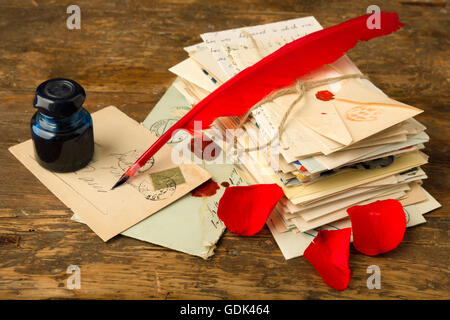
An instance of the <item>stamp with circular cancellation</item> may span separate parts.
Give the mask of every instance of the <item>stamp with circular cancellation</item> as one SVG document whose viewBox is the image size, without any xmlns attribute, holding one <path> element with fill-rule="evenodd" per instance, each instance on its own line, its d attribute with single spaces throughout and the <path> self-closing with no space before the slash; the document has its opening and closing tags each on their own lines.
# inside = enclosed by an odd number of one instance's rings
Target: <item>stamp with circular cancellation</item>
<svg viewBox="0 0 450 320">
<path fill-rule="evenodd" d="M 156 172 L 151 172 L 148 176 L 151 181 L 145 180 L 139 184 L 138 188 L 139 192 L 143 194 L 148 200 L 156 201 L 166 199 L 173 195 L 176 190 L 177 186 L 186 182 L 182 173 L 180 167 L 171 168 Z"/>
<path fill-rule="evenodd" d="M 173 195 L 176 190 L 176 182 L 168 177 L 164 177 L 166 178 L 161 181 L 165 184 L 165 187 L 159 190 L 155 190 L 151 182 L 145 180 L 140 183 L 138 187 L 138 191 L 148 200 L 155 201 L 163 200 L 169 198 Z"/>
</svg>

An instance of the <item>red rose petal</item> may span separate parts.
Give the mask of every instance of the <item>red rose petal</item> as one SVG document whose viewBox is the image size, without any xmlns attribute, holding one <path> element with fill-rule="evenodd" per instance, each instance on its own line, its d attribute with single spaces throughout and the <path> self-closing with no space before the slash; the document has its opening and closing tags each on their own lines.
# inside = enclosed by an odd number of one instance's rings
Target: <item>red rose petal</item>
<svg viewBox="0 0 450 320">
<path fill-rule="evenodd" d="M 344 228 L 346 229 L 332 230 L 320 230 L 314 239 L 304 252 L 304 256 L 312 265 L 327 285 L 336 290 L 342 290 L 346 289 L 352 276 L 352 272 L 349 268 L 349 252 L 351 232 L 351 228 Z"/>
<path fill-rule="evenodd" d="M 227 228 L 233 233 L 246 236 L 254 235 L 262 229 L 266 221 L 277 203 L 284 194 L 282 188 L 275 184 L 261 184 L 249 186 L 235 186 L 226 188 L 224 194 L 220 200 L 217 212 L 218 216 L 224 223 Z"/>
<path fill-rule="evenodd" d="M 324 90 L 316 92 L 316 98 L 320 100 L 327 101 L 334 99 L 334 94 L 331 92 L 327 90 Z"/>
<path fill-rule="evenodd" d="M 372 256 L 387 252 L 396 248 L 403 239 L 406 227 L 406 217 L 402 206 L 400 202 L 389 198 L 388 200 L 378 201 L 365 205 L 350 207 L 347 211 L 350 217 L 353 231 L 353 244 L 355 248 L 362 253 Z"/>
</svg>

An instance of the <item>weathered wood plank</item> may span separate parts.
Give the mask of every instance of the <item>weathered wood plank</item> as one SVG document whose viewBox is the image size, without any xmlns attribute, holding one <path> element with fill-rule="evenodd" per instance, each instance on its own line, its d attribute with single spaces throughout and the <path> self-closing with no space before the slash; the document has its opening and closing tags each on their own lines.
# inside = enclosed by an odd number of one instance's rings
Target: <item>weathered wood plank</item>
<svg viewBox="0 0 450 320">
<path fill-rule="evenodd" d="M 370 1 L 196 1 L 159 0 L 155 1 L 76 1 L 82 12 L 82 30 L 70 31 L 65 28 L 66 2 L 36 1 L 0 1 L 0 140 L 0 175 L 4 177 L 0 187 L 0 298 L 41 298 L 212 299 L 220 298 L 291 299 L 317 298 L 348 299 L 449 298 L 449 225 L 448 212 L 450 180 L 448 139 L 449 133 L 449 21 L 446 6 L 410 6 L 403 1 L 377 1 L 382 10 L 398 12 L 406 27 L 391 36 L 360 44 L 348 53 L 357 65 L 383 90 L 394 98 L 426 110 L 417 118 L 427 126 L 431 141 L 426 148 L 432 162 L 424 167 L 429 177 L 424 185 L 445 207 L 426 216 L 427 224 L 408 229 L 404 240 L 397 250 L 378 257 L 367 257 L 352 250 L 350 265 L 354 275 L 347 290 L 338 292 L 328 288 L 304 258 L 285 261 L 266 227 L 255 237 L 239 237 L 227 232 L 219 243 L 215 255 L 208 261 L 121 236 L 104 243 L 87 226 L 70 221 L 71 212 L 8 152 L 7 148 L 29 138 L 29 121 L 33 112 L 31 103 L 35 86 L 49 77 L 64 76 L 78 80 L 87 90 L 86 107 L 91 113 L 108 105 L 115 105 L 138 121 L 142 121 L 175 78 L 167 69 L 186 57 L 183 47 L 200 41 L 199 33 L 313 15 L 326 27 L 365 12 Z M 377 264 L 382 271 L 382 289 L 369 291 L 366 286 L 366 267 Z M 68 290 L 66 269 L 70 265 L 79 265 L 81 269 L 81 290 Z"/>
</svg>

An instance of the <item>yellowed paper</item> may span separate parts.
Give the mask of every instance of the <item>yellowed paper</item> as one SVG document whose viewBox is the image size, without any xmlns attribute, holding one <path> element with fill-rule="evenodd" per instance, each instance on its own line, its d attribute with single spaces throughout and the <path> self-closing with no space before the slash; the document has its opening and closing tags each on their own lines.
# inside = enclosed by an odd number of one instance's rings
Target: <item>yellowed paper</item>
<svg viewBox="0 0 450 320">
<path fill-rule="evenodd" d="M 193 163 L 174 164 L 171 159 L 172 149 L 166 145 L 126 184 L 113 190 L 110 189 L 123 173 L 157 138 L 154 134 L 132 119 L 127 116 L 115 107 L 108 107 L 92 114 L 94 129 L 95 151 L 93 160 L 84 168 L 72 173 L 55 173 L 42 168 L 34 159 L 33 147 L 31 139 L 10 148 L 11 153 L 15 156 L 51 191 L 73 211 L 98 235 L 105 241 L 108 240 L 171 203 L 210 178 L 209 173 Z M 185 182 L 177 184 L 168 177 L 164 182 L 166 187 L 156 191 L 148 173 L 162 171 L 179 166 Z"/>
<path fill-rule="evenodd" d="M 403 206 L 407 206 L 425 201 L 428 199 L 423 189 L 418 182 L 413 182 L 409 184 L 411 189 L 406 193 L 406 198 L 401 200 L 400 201 Z"/>
<path fill-rule="evenodd" d="M 302 232 L 304 232 L 324 225 L 348 217 L 347 208 L 345 208 L 321 216 L 313 220 L 307 221 L 301 217 L 297 217 L 290 220 L 294 223 L 297 228 Z M 369 200 L 358 203 L 358 205 L 362 205 L 367 204 L 371 202 L 379 200 L 394 199 L 399 199 L 405 195 L 405 191 L 398 192 L 373 198 Z"/>
<path fill-rule="evenodd" d="M 209 49 L 197 51 L 189 55 L 191 58 L 199 64 L 211 75 L 217 80 L 221 82 L 221 83 L 226 82 L 228 78 L 218 63 L 214 58 Z"/>
<path fill-rule="evenodd" d="M 202 70 L 201 66 L 191 58 L 188 58 L 174 66 L 169 69 L 169 71 L 186 80 L 195 84 L 208 92 L 214 91 L 219 85 L 218 83 L 214 83 Z"/>
<path fill-rule="evenodd" d="M 378 168 L 367 170 L 362 169 L 358 170 L 353 170 L 325 179 L 309 185 L 292 187 L 289 188 L 283 187 L 285 194 L 294 204 L 298 204 L 304 202 L 317 198 L 339 192 L 367 182 L 367 183 L 415 167 L 425 164 L 427 161 L 425 156 L 419 152 L 412 152 L 399 156 L 390 166 L 383 168 Z"/>
<path fill-rule="evenodd" d="M 282 219 L 279 215 L 275 209 L 270 216 L 269 219 L 273 224 L 278 233 L 282 233 L 288 231 L 289 231 L 289 229 L 286 225 L 282 220 Z"/>
<path fill-rule="evenodd" d="M 410 187 L 406 183 L 401 185 L 396 185 L 392 187 L 377 188 L 358 195 L 346 198 L 332 202 L 306 210 L 292 214 L 287 211 L 279 210 L 283 218 L 287 219 L 291 219 L 300 216 L 306 221 L 312 220 L 329 213 L 336 211 L 340 209 L 347 208 L 351 206 L 361 202 L 384 194 L 402 191 L 409 191 Z"/>
</svg>

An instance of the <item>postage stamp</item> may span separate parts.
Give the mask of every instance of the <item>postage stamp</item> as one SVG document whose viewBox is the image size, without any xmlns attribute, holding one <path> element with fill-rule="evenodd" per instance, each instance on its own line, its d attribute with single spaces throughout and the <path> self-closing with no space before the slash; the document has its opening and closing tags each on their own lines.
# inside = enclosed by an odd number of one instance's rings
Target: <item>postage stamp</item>
<svg viewBox="0 0 450 320">
<path fill-rule="evenodd" d="M 155 190 L 160 190 L 166 188 L 167 188 L 167 181 L 169 180 L 174 181 L 175 185 L 179 185 L 184 183 L 186 182 L 180 168 L 179 167 L 176 167 L 172 168 L 157 172 L 153 172 L 149 174 L 150 178 L 152 181 Z"/>
</svg>

